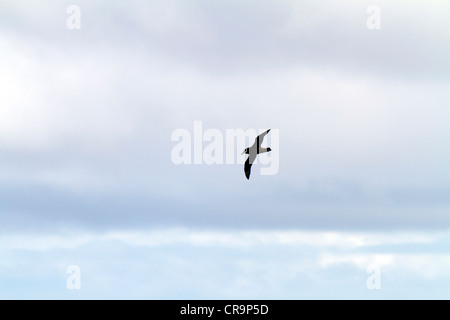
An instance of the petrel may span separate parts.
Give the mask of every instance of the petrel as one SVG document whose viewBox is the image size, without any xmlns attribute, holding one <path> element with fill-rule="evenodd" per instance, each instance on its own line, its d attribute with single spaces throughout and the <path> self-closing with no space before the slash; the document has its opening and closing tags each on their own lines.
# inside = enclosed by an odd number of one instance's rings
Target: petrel
<svg viewBox="0 0 450 320">
<path fill-rule="evenodd" d="M 251 171 L 251 167 L 256 158 L 257 154 L 263 153 L 272 151 L 270 147 L 266 148 L 261 147 L 262 142 L 266 134 L 267 135 L 271 129 L 268 129 L 268 130 L 262 133 L 258 136 L 256 138 L 254 143 L 250 148 L 246 148 L 242 153 L 243 154 L 249 154 L 249 156 L 246 161 L 244 165 L 244 170 L 246 178 L 249 179 Z"/>
</svg>

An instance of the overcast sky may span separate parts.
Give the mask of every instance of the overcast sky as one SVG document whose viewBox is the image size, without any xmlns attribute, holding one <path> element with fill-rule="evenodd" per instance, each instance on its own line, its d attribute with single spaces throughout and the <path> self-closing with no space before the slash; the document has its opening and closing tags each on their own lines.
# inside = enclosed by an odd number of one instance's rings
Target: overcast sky
<svg viewBox="0 0 450 320">
<path fill-rule="evenodd" d="M 445 1 L 169 1 L 3 1 L 0 9 L 0 297 L 121 298 L 448 298 L 450 257 L 448 253 L 450 217 L 450 89 L 450 35 L 449 4 Z M 245 179 L 242 165 L 175 165 L 171 159 L 171 132 L 182 127 L 193 133 L 194 121 L 202 121 L 204 130 L 214 128 L 225 134 L 226 129 L 279 129 L 279 173 L 260 176 L 257 163 L 249 180 Z M 68 265 L 80 265 L 83 289 L 70 291 L 65 287 Z M 381 290 L 367 289 L 367 266 L 377 264 L 383 277 Z M 381 29 L 369 30 L 366 24 L 370 4 L 380 8 Z M 80 7 L 80 29 L 68 29 L 69 5 Z"/>
</svg>

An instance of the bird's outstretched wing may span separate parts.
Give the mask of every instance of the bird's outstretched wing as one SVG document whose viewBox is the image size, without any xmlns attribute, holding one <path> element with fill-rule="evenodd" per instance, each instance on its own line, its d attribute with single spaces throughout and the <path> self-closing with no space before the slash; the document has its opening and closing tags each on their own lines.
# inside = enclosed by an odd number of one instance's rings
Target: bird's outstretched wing
<svg viewBox="0 0 450 320">
<path fill-rule="evenodd" d="M 265 131 L 258 136 L 256 137 L 255 142 L 258 147 L 260 147 L 263 141 L 264 137 L 268 134 L 271 129 L 269 129 Z"/>
<path fill-rule="evenodd" d="M 244 170 L 246 178 L 249 179 L 251 171 L 251 168 L 252 164 L 250 164 L 249 158 L 251 157 L 248 157 L 244 165 Z"/>
</svg>

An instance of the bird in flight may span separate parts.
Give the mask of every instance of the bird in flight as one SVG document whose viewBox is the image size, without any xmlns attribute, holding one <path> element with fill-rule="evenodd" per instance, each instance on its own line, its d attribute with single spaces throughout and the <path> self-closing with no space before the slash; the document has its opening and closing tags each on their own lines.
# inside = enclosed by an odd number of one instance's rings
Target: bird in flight
<svg viewBox="0 0 450 320">
<path fill-rule="evenodd" d="M 249 156 L 246 161 L 244 165 L 244 170 L 246 178 L 249 179 L 251 171 L 251 167 L 256 158 L 257 154 L 263 153 L 272 151 L 270 147 L 266 148 L 261 147 L 262 142 L 264 138 L 269 132 L 272 129 L 267 129 L 269 130 L 265 131 L 258 136 L 256 137 L 255 141 L 251 147 L 245 149 L 242 153 L 243 154 L 249 154 Z"/>
</svg>

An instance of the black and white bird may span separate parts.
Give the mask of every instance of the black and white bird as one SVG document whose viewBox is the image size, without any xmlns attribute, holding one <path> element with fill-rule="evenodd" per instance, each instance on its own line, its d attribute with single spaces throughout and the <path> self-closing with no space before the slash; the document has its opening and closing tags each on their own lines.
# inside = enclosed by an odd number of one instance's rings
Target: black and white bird
<svg viewBox="0 0 450 320">
<path fill-rule="evenodd" d="M 244 170 L 246 178 L 249 179 L 251 171 L 251 167 L 256 158 L 257 155 L 261 153 L 270 152 L 271 148 L 270 147 L 266 148 L 261 147 L 264 137 L 268 134 L 271 129 L 268 129 L 268 130 L 262 133 L 258 136 L 256 137 L 255 141 L 251 147 L 245 149 L 242 153 L 243 154 L 249 154 L 249 156 L 246 161 L 244 165 Z"/>
</svg>

